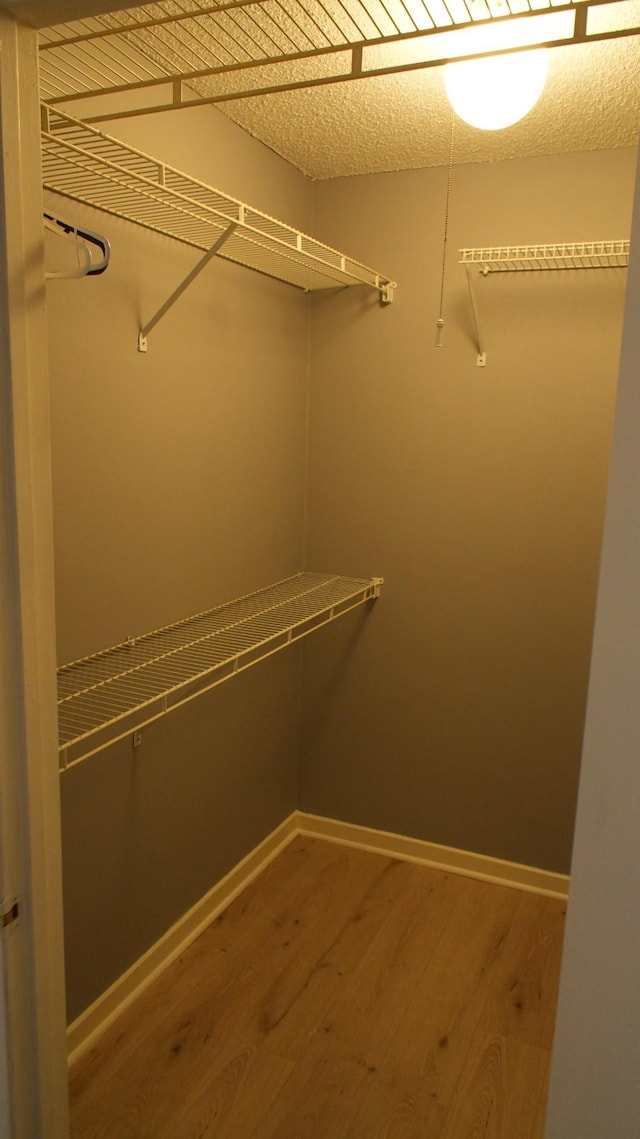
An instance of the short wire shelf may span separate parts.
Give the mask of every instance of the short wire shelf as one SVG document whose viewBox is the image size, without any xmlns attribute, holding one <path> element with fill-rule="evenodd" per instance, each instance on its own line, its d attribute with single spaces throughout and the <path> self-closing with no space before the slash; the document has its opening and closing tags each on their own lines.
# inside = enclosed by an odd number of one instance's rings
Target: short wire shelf
<svg viewBox="0 0 640 1139">
<path fill-rule="evenodd" d="M 496 247 L 466 248 L 459 250 L 459 263 L 465 266 L 471 308 L 476 337 L 477 349 L 476 363 L 478 367 L 485 367 L 487 357 L 485 349 L 474 285 L 474 269 L 485 278 L 494 273 L 533 271 L 588 270 L 612 268 L 627 268 L 629 260 L 630 241 L 626 239 L 614 239 L 582 242 Z"/>
<path fill-rule="evenodd" d="M 469 266 L 475 266 L 485 274 L 496 272 L 613 268 L 628 267 L 630 240 L 603 240 L 596 241 L 555 244 L 460 249 L 460 263 Z"/>
<path fill-rule="evenodd" d="M 364 603 L 379 597 L 382 578 L 364 579 L 304 572 L 235 600 L 58 668 L 58 706 L 60 769 L 65 770 L 136 731 Z"/>
<path fill-rule="evenodd" d="M 222 237 L 226 240 L 217 255 L 307 291 L 363 284 L 378 290 L 382 300 L 391 300 L 395 283 L 372 269 L 284 223 L 93 128 L 54 109 L 42 107 L 42 161 L 44 187 L 207 252 Z"/>
</svg>

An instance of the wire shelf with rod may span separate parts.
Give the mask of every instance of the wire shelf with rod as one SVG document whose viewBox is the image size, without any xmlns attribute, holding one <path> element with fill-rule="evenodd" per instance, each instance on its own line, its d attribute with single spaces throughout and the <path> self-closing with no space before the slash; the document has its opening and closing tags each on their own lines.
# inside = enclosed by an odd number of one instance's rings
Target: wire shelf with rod
<svg viewBox="0 0 640 1139">
<path fill-rule="evenodd" d="M 309 572 L 303 572 L 248 595 L 58 668 L 58 706 L 60 769 L 65 770 L 268 657 L 355 608 L 378 597 L 383 578 L 362 579 Z"/>
<path fill-rule="evenodd" d="M 365 284 L 378 291 L 381 301 L 390 303 L 396 283 L 374 270 L 303 233 L 183 173 L 146 154 L 52 108 L 42 107 L 42 171 L 45 188 L 175 239 L 209 253 L 219 244 L 216 255 L 307 291 Z"/>
</svg>

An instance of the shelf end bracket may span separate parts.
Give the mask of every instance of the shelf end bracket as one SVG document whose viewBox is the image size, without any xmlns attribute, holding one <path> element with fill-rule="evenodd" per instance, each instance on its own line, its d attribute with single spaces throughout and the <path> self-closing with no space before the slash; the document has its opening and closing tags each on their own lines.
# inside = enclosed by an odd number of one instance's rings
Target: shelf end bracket
<svg viewBox="0 0 640 1139">
<path fill-rule="evenodd" d="M 371 591 L 369 595 L 370 599 L 376 599 L 380 597 L 381 586 L 383 585 L 384 581 L 384 577 L 373 577 L 371 580 Z"/>
<path fill-rule="evenodd" d="M 379 286 L 380 290 L 380 303 L 383 305 L 387 305 L 393 303 L 396 286 L 396 283 L 391 281 L 385 281 Z"/>
</svg>

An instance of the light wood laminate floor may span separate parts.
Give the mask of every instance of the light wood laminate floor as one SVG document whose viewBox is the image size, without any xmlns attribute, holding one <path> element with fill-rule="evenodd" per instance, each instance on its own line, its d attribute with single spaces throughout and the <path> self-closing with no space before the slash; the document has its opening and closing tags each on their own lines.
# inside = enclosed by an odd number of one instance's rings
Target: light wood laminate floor
<svg viewBox="0 0 640 1139">
<path fill-rule="evenodd" d="M 72 1139 L 476 1139 L 542 1139 L 563 927 L 564 903 L 321 841 L 298 837 L 102 1037 L 71 1074 Z"/>
</svg>

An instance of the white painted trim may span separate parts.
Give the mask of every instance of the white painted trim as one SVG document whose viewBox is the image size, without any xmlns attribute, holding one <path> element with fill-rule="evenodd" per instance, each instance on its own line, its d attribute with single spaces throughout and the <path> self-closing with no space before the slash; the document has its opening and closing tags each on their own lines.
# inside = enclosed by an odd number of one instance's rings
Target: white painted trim
<svg viewBox="0 0 640 1139">
<path fill-rule="evenodd" d="M 445 846 L 301 812 L 295 811 L 244 858 L 83 1013 L 66 1030 L 70 1066 L 81 1058 L 105 1029 L 142 993 L 277 856 L 298 835 L 312 837 L 504 886 L 563 899 L 567 896 L 569 880 L 567 876 Z"/>
<path fill-rule="evenodd" d="M 176 923 L 106 991 L 67 1028 L 68 1061 L 71 1066 L 90 1048 L 97 1038 L 211 923 L 277 856 L 297 834 L 297 811 L 293 813 L 246 856 Z"/>
<path fill-rule="evenodd" d="M 298 833 L 410 862 L 500 885 L 562 899 L 568 897 L 569 877 L 557 873 L 404 836 L 297 811 Z"/>
<path fill-rule="evenodd" d="M 0 1107 L 0 1131 L 3 1136 L 69 1139 L 68 1096 L 65 1046 L 65 984 L 63 934 L 60 790 L 57 760 L 56 660 L 48 366 L 45 291 L 37 33 L 0 12 L 0 428 L 0 897 L 18 904 L 18 919 L 0 933 L 3 940 L 0 1015 L 0 1047 L 8 1058 Z"/>
</svg>

